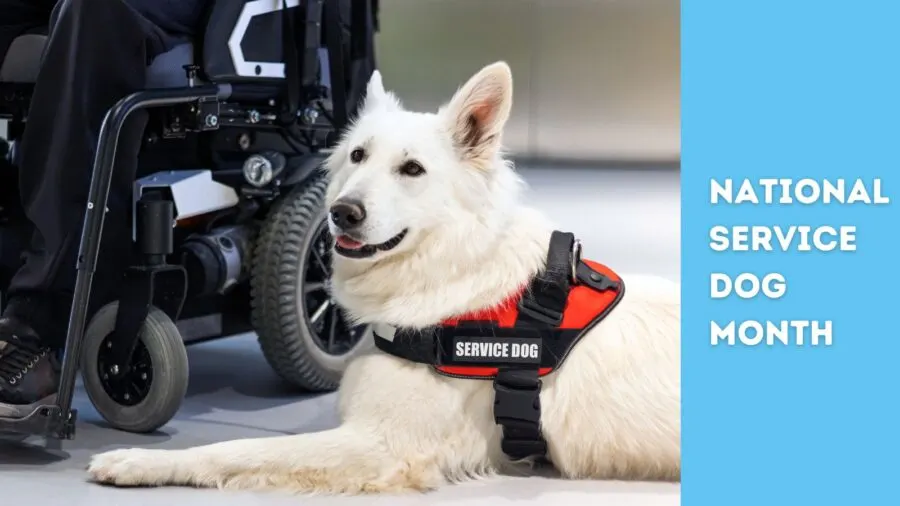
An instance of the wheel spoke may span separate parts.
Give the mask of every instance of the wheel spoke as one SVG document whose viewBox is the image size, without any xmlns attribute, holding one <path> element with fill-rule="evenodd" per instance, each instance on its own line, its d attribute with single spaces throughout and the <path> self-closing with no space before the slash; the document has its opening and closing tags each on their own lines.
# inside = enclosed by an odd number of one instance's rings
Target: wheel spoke
<svg viewBox="0 0 900 506">
<path fill-rule="evenodd" d="M 367 329 L 366 325 L 354 326 L 344 317 L 339 306 L 329 298 L 320 304 L 314 300 L 319 298 L 321 293 L 327 296 L 329 279 L 331 275 L 330 259 L 332 255 L 332 240 L 325 223 L 322 222 L 313 242 L 308 249 L 306 277 L 298 288 L 301 295 L 307 296 L 307 314 L 309 314 L 309 324 L 316 335 L 316 343 L 324 352 L 332 354 L 341 352 L 358 343 Z M 321 271 L 322 277 L 310 270 L 314 267 Z"/>
<path fill-rule="evenodd" d="M 325 276 L 325 277 L 329 277 L 331 273 L 330 271 L 330 267 L 318 250 L 318 245 L 319 241 L 316 241 L 310 248 L 313 256 L 316 262 L 320 267 Z"/>
<path fill-rule="evenodd" d="M 325 290 L 326 286 L 325 282 L 308 282 L 304 283 L 303 290 L 304 294 L 308 294 Z"/>
<path fill-rule="evenodd" d="M 332 351 L 334 347 L 338 326 L 338 322 L 340 318 L 338 306 L 334 306 L 331 310 L 330 317 L 330 327 L 328 333 L 328 338 L 326 346 L 328 352 Z"/>
<path fill-rule="evenodd" d="M 331 305 L 330 299 L 326 299 L 315 311 L 311 316 L 310 319 L 311 324 L 316 324 L 325 314 Z"/>
<path fill-rule="evenodd" d="M 142 393 L 131 377 L 126 380 L 126 385 L 124 389 L 124 394 L 129 396 L 128 402 L 135 402 L 141 400 L 143 396 Z"/>
</svg>

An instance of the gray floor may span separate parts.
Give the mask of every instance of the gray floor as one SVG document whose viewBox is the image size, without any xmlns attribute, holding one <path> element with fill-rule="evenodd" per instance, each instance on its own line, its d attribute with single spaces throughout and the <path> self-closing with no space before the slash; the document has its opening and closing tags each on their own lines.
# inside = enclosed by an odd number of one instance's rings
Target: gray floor
<svg viewBox="0 0 900 506">
<path fill-rule="evenodd" d="M 494 506 L 513 501 L 525 504 L 601 504 L 605 506 L 646 505 L 677 505 L 680 501 L 680 486 L 675 484 L 565 481 L 546 477 L 506 478 L 451 487 L 423 496 L 368 498 L 297 498 L 273 493 L 243 494 L 184 489 L 115 489 L 86 484 L 83 469 L 91 454 L 112 448 L 135 446 L 179 448 L 223 440 L 313 431 L 335 426 L 334 395 L 302 396 L 283 387 L 262 359 L 252 335 L 245 335 L 194 346 L 189 349 L 192 366 L 190 392 L 177 418 L 156 435 L 133 435 L 106 429 L 81 391 L 75 401 L 81 417 L 76 440 L 66 443 L 62 453 L 50 453 L 39 447 L 0 443 L 0 493 L 5 504 L 21 501 L 90 506 L 121 504 L 148 505 L 197 504 L 213 500 L 217 506 L 237 505 L 328 504 L 481 504 Z M 587 256 L 608 264 L 622 272 L 648 272 L 678 280 L 680 232 L 678 171 L 631 168 L 626 170 L 549 167 L 523 170 L 531 184 L 535 205 L 545 210 L 562 228 L 575 232 L 583 241 Z"/>
</svg>

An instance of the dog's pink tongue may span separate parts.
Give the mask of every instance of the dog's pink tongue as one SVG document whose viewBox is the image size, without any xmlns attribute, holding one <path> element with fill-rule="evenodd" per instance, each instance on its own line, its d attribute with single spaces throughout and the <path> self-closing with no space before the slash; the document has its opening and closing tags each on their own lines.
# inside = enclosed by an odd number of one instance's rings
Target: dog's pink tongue
<svg viewBox="0 0 900 506">
<path fill-rule="evenodd" d="M 336 243 L 343 248 L 348 249 L 357 249 L 361 248 L 364 244 L 360 242 L 356 241 L 345 235 L 341 235 L 336 238 Z"/>
</svg>

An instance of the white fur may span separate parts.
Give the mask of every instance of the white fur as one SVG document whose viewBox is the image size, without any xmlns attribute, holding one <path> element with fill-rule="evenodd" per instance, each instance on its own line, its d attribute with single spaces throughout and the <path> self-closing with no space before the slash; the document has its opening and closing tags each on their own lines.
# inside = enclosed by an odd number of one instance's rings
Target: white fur
<svg viewBox="0 0 900 506">
<path fill-rule="evenodd" d="M 510 111 L 512 79 L 506 63 L 495 63 L 478 72 L 437 115 L 408 112 L 382 86 L 380 74 L 373 75 L 363 113 L 326 163 L 332 177 L 328 201 L 350 195 L 364 202 L 368 215 L 364 229 L 365 241 L 374 244 L 386 241 L 405 228 L 410 232 L 397 248 L 363 261 L 334 256 L 333 296 L 360 322 L 424 327 L 461 313 L 495 306 L 542 269 L 552 227 L 539 213 L 519 203 L 522 182 L 501 155 L 501 133 Z M 121 485 L 186 485 L 240 489 L 274 487 L 305 493 L 351 493 L 426 490 L 448 483 L 512 469 L 499 447 L 500 430 L 492 418 L 493 391 L 490 382 L 454 379 L 437 375 L 429 368 L 379 353 L 358 359 L 348 367 L 340 389 L 340 427 L 323 432 L 266 439 L 241 440 L 176 451 L 138 449 L 118 450 L 94 456 L 88 471 L 94 480 Z M 678 285 L 659 278 L 625 275 L 626 297 L 609 317 L 581 340 L 560 370 L 545 378 L 541 395 L 543 431 L 552 461 L 566 478 L 680 480 L 680 302 Z M 396 169 L 407 159 L 416 159 L 428 172 L 418 177 L 402 176 Z M 357 165 L 350 161 L 349 152 L 363 146 L 367 157 Z"/>
</svg>

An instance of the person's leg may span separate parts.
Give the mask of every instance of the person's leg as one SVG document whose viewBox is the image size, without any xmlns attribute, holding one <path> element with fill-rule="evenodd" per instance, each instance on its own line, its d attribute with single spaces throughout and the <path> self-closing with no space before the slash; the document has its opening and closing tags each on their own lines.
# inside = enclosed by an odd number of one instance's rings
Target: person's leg
<svg viewBox="0 0 900 506">
<path fill-rule="evenodd" d="M 6 350 L 0 352 L 0 403 L 28 405 L 54 393 L 59 379 L 53 351 L 63 346 L 75 274 L 75 261 L 97 138 L 104 114 L 117 100 L 144 87 L 147 62 L 164 50 L 169 36 L 129 4 L 170 4 L 153 0 L 64 0 L 47 48 L 34 93 L 20 153 L 20 192 L 25 212 L 37 231 L 31 248 L 25 253 L 25 263 L 13 278 L 9 291 L 11 300 L 0 323 L 0 340 L 6 340 Z M 98 294 L 106 284 L 114 284 L 122 263 L 113 261 L 128 256 L 108 253 L 129 244 L 128 214 L 140 140 L 146 116 L 138 113 L 126 126 L 117 151 L 116 175 L 111 190 L 103 242 L 104 258 L 95 278 Z"/>
<path fill-rule="evenodd" d="M 4 66 L 10 46 L 17 37 L 31 33 L 46 33 L 51 13 L 55 0 L 0 0 L 0 69 Z M 21 246 L 20 233 L 6 229 L 0 235 L 0 290 L 7 286 L 14 272 Z M 11 184 L 10 175 L 15 168 L 9 159 L 9 146 L 0 128 L 0 198 L 7 201 L 16 199 L 15 185 Z M 27 228 L 23 227 L 22 236 L 27 232 Z"/>
</svg>

